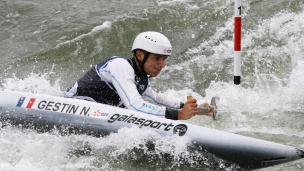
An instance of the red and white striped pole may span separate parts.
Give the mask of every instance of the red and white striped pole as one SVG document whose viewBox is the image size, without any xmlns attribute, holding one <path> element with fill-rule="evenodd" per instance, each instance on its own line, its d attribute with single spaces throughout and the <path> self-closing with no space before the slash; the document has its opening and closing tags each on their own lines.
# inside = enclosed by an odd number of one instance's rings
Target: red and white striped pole
<svg viewBox="0 0 304 171">
<path fill-rule="evenodd" d="M 234 21 L 234 84 L 240 84 L 241 78 L 241 24 L 242 20 L 241 15 L 241 0 L 235 0 L 235 9 L 234 16 L 235 14 Z"/>
</svg>

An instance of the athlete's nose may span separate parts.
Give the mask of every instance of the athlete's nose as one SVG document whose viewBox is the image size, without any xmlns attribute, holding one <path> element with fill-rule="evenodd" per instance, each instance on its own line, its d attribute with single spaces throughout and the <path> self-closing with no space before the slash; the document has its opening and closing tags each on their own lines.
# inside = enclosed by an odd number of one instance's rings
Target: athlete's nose
<svg viewBox="0 0 304 171">
<path fill-rule="evenodd" d="M 165 66 L 165 60 L 166 59 L 162 58 L 158 61 L 158 65 L 162 68 L 166 67 Z"/>
</svg>

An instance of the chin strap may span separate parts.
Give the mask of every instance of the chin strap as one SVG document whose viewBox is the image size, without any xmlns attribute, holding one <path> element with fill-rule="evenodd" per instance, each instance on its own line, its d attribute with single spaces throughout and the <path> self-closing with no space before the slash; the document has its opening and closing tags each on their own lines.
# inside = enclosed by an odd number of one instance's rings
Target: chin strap
<svg viewBox="0 0 304 171">
<path fill-rule="evenodd" d="M 146 52 L 146 53 L 143 60 L 141 61 L 138 60 L 136 56 L 135 57 L 135 58 L 139 64 L 140 69 L 139 67 L 139 69 L 141 73 L 143 78 L 147 78 L 148 77 L 145 70 L 144 69 L 144 65 L 150 54 L 150 52 Z"/>
</svg>

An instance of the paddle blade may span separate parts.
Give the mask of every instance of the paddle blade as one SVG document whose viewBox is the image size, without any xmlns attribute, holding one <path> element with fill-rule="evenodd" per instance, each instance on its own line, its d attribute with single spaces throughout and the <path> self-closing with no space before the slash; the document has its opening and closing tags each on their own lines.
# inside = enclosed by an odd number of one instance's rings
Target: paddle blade
<svg viewBox="0 0 304 171">
<path fill-rule="evenodd" d="M 218 116 L 217 114 L 218 112 L 218 106 L 217 105 L 220 99 L 220 98 L 215 96 L 215 98 L 214 96 L 211 100 L 211 103 L 210 103 L 213 107 L 214 105 L 214 109 L 213 118 L 215 120 L 217 120 Z"/>
</svg>

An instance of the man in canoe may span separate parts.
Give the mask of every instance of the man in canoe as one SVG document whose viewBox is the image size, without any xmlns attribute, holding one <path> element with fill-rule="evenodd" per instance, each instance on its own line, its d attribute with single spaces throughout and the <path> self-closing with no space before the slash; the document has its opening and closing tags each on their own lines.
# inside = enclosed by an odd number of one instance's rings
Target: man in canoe
<svg viewBox="0 0 304 171">
<path fill-rule="evenodd" d="M 97 64 L 93 67 L 81 78 L 74 83 L 74 85 L 64 92 L 65 97 L 79 98 L 109 105 L 127 108 L 131 110 L 175 120 L 185 120 L 197 115 L 207 115 L 211 116 L 215 108 L 207 103 L 199 104 L 202 106 L 210 108 L 209 112 L 198 110 L 197 99 L 189 99 L 184 103 L 156 92 L 151 87 L 149 79 L 158 75 L 165 66 L 165 59 L 171 55 L 172 49 L 171 44 L 167 37 L 158 32 L 147 31 L 139 34 L 135 39 L 131 50 L 134 57 L 129 59 L 118 56 L 114 56 Z"/>
</svg>

